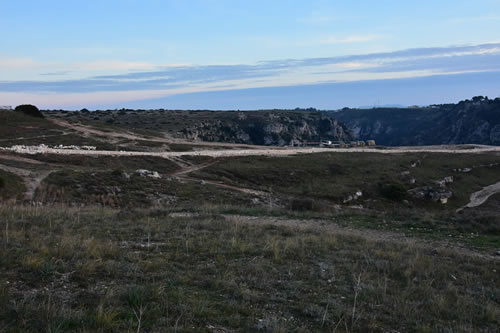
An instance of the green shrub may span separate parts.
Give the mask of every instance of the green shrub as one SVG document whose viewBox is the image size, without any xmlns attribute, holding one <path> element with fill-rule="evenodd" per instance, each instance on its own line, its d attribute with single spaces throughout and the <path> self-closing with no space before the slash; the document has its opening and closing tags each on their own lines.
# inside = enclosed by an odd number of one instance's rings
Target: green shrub
<svg viewBox="0 0 500 333">
<path fill-rule="evenodd" d="M 20 105 L 15 108 L 15 111 L 23 113 L 26 115 L 34 117 L 43 118 L 44 118 L 43 114 L 41 113 L 37 107 L 33 105 L 26 104 L 24 105 Z"/>
<path fill-rule="evenodd" d="M 146 287 L 137 285 L 133 285 L 128 287 L 126 292 L 124 296 L 127 303 L 131 308 L 138 308 L 142 306 L 145 302 L 147 297 L 148 297 L 149 291 Z"/>
<path fill-rule="evenodd" d="M 312 211 L 314 208 L 314 203 L 312 199 L 308 199 L 298 198 L 300 199 L 295 199 L 291 200 L 290 206 L 291 210 L 296 211 Z"/>
<path fill-rule="evenodd" d="M 405 199 L 407 195 L 407 190 L 405 186 L 403 184 L 399 183 L 387 183 L 381 185 L 380 190 L 381 194 L 386 198 L 393 201 L 401 201 Z"/>
</svg>

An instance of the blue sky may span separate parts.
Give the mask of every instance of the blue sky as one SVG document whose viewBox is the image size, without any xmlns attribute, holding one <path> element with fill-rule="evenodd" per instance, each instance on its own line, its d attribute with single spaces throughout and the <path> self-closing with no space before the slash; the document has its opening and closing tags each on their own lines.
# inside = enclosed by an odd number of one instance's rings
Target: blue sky
<svg viewBox="0 0 500 333">
<path fill-rule="evenodd" d="M 1 18 L 0 53 L 0 105 L 32 103 L 44 108 L 105 108 L 138 107 L 234 109 L 313 107 L 328 109 L 377 104 L 427 104 L 456 101 L 476 95 L 500 96 L 500 0 L 452 1 L 307 1 L 143 0 L 57 1 L 1 0 L 0 5 Z"/>
</svg>

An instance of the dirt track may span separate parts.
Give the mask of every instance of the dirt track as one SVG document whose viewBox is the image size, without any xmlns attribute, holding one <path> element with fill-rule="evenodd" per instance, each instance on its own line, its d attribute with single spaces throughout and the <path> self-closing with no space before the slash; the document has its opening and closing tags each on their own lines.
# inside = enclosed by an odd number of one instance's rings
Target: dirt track
<svg viewBox="0 0 500 333">
<path fill-rule="evenodd" d="M 467 205 L 457 211 L 463 210 L 465 208 L 471 208 L 479 206 L 486 202 L 489 197 L 497 193 L 500 193 L 500 182 L 497 183 L 486 187 L 485 186 L 482 190 L 472 193 L 470 197 L 470 201 Z"/>
<path fill-rule="evenodd" d="M 202 181 L 204 183 L 227 189 L 233 190 L 260 197 L 266 197 L 270 195 L 262 191 L 255 190 L 247 188 L 234 186 L 222 183 L 222 182 L 200 179 L 189 176 L 188 174 L 205 168 L 209 166 L 214 164 L 215 162 L 206 163 L 197 165 L 189 165 L 185 166 L 178 162 L 178 159 L 170 159 L 177 163 L 181 168 L 180 170 L 175 172 L 170 175 L 190 181 Z"/>
<path fill-rule="evenodd" d="M 184 152 L 153 152 L 119 151 L 89 150 L 69 149 L 64 149 L 28 147 L 0 148 L 7 151 L 12 151 L 25 154 L 50 154 L 73 155 L 108 156 L 153 156 L 167 158 L 186 156 L 200 156 L 219 157 L 242 156 L 286 156 L 299 154 L 322 153 L 326 152 L 335 153 L 373 153 L 386 154 L 419 153 L 423 152 L 432 153 L 439 153 L 462 154 L 493 152 L 500 152 L 500 147 L 492 146 L 481 146 L 469 149 L 459 149 L 452 146 L 448 147 L 444 146 L 426 146 L 424 147 L 397 147 L 384 149 L 364 148 L 300 148 L 282 147 L 270 148 L 248 149 L 236 149 L 218 150 L 208 149 Z"/>
<path fill-rule="evenodd" d="M 31 171 L 15 167 L 8 166 L 0 164 L 0 169 L 14 174 L 22 178 L 24 182 L 26 187 L 26 191 L 24 195 L 24 199 L 28 201 L 33 201 L 36 190 L 40 184 L 49 174 L 54 172 L 49 170 L 39 171 Z"/>
</svg>

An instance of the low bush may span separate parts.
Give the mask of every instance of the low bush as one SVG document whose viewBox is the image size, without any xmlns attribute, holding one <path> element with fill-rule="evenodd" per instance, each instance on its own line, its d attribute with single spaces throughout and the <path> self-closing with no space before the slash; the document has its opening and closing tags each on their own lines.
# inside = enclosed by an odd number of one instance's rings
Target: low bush
<svg viewBox="0 0 500 333">
<path fill-rule="evenodd" d="M 124 173 L 121 169 L 116 169 L 112 171 L 112 175 L 117 177 L 121 177 Z"/>
<path fill-rule="evenodd" d="M 314 202 L 312 199 L 306 198 L 305 199 L 301 198 L 299 199 L 295 199 L 291 200 L 290 205 L 291 210 L 296 211 L 312 211 L 314 208 Z"/>
<path fill-rule="evenodd" d="M 44 118 L 43 114 L 41 113 L 37 107 L 33 105 L 26 104 L 24 105 L 20 105 L 15 108 L 15 111 L 24 113 L 26 115 L 34 117 L 43 118 Z"/>
<path fill-rule="evenodd" d="M 387 184 L 382 184 L 380 187 L 380 191 L 383 196 L 388 199 L 394 201 L 401 201 L 405 199 L 407 195 L 407 191 L 406 187 L 402 184 L 398 183 L 385 183 Z"/>
</svg>

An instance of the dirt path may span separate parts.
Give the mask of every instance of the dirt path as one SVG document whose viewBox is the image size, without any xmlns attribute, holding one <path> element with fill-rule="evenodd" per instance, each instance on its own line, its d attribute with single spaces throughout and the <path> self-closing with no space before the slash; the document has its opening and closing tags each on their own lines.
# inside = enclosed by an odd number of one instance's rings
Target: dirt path
<svg viewBox="0 0 500 333">
<path fill-rule="evenodd" d="M 500 182 L 497 183 L 486 187 L 485 186 L 482 190 L 472 193 L 470 197 L 470 201 L 468 204 L 461 208 L 456 211 L 458 212 L 466 208 L 471 208 L 479 206 L 486 202 L 489 197 L 497 193 L 500 193 Z"/>
<path fill-rule="evenodd" d="M 205 180 L 188 176 L 189 173 L 194 172 L 213 165 L 216 161 L 200 164 L 193 164 L 177 156 L 173 156 L 168 159 L 180 166 L 180 170 L 176 171 L 169 175 L 189 181 L 197 181 L 223 188 L 257 196 L 260 197 L 267 197 L 268 193 L 251 189 L 234 186 L 215 181 Z M 35 192 L 42 180 L 56 170 L 34 172 L 29 170 L 7 166 L 0 164 L 0 169 L 13 173 L 23 178 L 27 190 L 25 194 L 25 200 L 33 200 Z M 0 159 L 11 160 L 40 165 L 46 165 L 48 164 L 36 160 L 9 154 L 0 154 Z"/>
<path fill-rule="evenodd" d="M 50 121 L 58 126 L 68 128 L 83 134 L 86 136 L 102 136 L 115 139 L 143 140 L 154 142 L 162 142 L 167 143 L 167 139 L 155 138 L 148 138 L 130 133 L 126 132 L 121 132 L 105 131 L 94 128 L 87 126 L 72 123 L 65 121 L 61 119 L 53 118 L 46 118 Z"/>
<path fill-rule="evenodd" d="M 192 165 L 186 164 L 182 165 L 182 163 L 188 163 L 184 160 L 180 160 L 184 162 L 179 162 L 179 159 L 170 159 L 181 166 L 181 170 L 175 172 L 170 175 L 186 180 L 191 181 L 197 181 L 212 185 L 214 186 L 253 195 L 260 197 L 267 197 L 270 195 L 268 193 L 260 191 L 247 188 L 234 186 L 215 181 L 207 180 L 190 176 L 188 174 L 196 171 L 201 170 L 212 165 L 216 163 L 216 161 L 196 165 Z"/>
<path fill-rule="evenodd" d="M 48 171 L 43 171 L 32 174 L 27 185 L 27 190 L 25 194 L 25 200 L 32 201 L 34 200 L 35 194 L 36 189 L 38 188 L 43 180 L 53 172 L 55 172 L 55 170 L 46 170 Z"/>
<path fill-rule="evenodd" d="M 460 244 L 451 243 L 447 241 L 426 240 L 421 238 L 405 236 L 405 234 L 378 230 L 346 227 L 336 224 L 335 221 L 321 220 L 290 219 L 286 218 L 270 217 L 262 217 L 234 215 L 225 215 L 225 219 L 238 223 L 266 225 L 271 225 L 294 228 L 301 230 L 309 230 L 324 233 L 328 233 L 361 238 L 369 241 L 380 242 L 391 242 L 406 246 L 418 248 L 426 251 L 435 252 L 439 256 L 441 251 L 445 252 L 450 250 L 461 255 L 467 256 L 478 257 L 490 260 L 500 260 L 500 256 L 492 255 L 487 253 L 476 251 L 460 246 Z"/>
<path fill-rule="evenodd" d="M 169 159 L 172 161 L 178 164 L 181 168 L 181 169 L 171 174 L 171 176 L 180 177 L 180 178 L 184 177 L 188 174 L 202 169 L 212 165 L 216 162 L 212 162 L 195 165 L 189 164 L 187 161 L 179 162 L 179 159 Z"/>
<path fill-rule="evenodd" d="M 0 159 L 12 161 L 15 161 L 27 163 L 41 165 L 46 165 L 46 163 L 33 159 L 28 158 L 10 154 L 0 154 Z"/>
<path fill-rule="evenodd" d="M 250 149 L 232 149 L 216 150 L 210 149 L 194 151 L 180 152 L 148 152 L 126 151 L 112 151 L 96 150 L 62 149 L 33 147 L 19 148 L 0 148 L 7 151 L 14 151 L 18 153 L 33 154 L 41 153 L 46 154 L 79 155 L 104 156 L 153 156 L 167 158 L 186 156 L 199 156 L 220 157 L 243 156 L 287 156 L 299 154 L 324 153 L 369 153 L 388 154 L 419 153 L 423 152 L 434 153 L 465 154 L 476 154 L 490 152 L 500 152 L 500 147 L 493 146 L 483 147 L 479 147 L 472 149 L 460 149 L 436 147 L 429 146 L 427 147 L 399 147 L 387 149 L 357 148 L 300 148 L 282 147 Z"/>
<path fill-rule="evenodd" d="M 26 191 L 24 195 L 24 200 L 33 201 L 35 192 L 38 187 L 43 180 L 51 173 L 56 170 L 32 171 L 20 168 L 0 164 L 0 169 L 14 174 L 22 178 L 26 188 Z"/>
<path fill-rule="evenodd" d="M 10 172 L 22 178 L 26 188 L 24 199 L 28 201 L 33 201 L 36 189 L 40 186 L 41 182 L 50 174 L 55 171 L 55 169 L 47 170 L 40 170 L 35 168 L 35 171 L 27 169 L 5 165 L 0 162 L 0 169 Z M 0 154 L 0 160 L 4 160 L 15 161 L 32 164 L 36 166 L 45 165 L 43 166 L 51 165 L 46 163 L 36 160 L 14 155 L 8 155 Z"/>
<path fill-rule="evenodd" d="M 59 134 L 40 135 L 39 136 L 27 137 L 18 137 L 14 139 L 13 138 L 5 139 L 0 139 L 0 142 L 6 141 L 23 140 L 39 139 L 44 138 L 53 137 L 57 137 L 64 136 L 72 134 L 72 133 L 63 132 Z"/>
<path fill-rule="evenodd" d="M 223 188 L 241 192 L 259 197 L 269 197 L 269 193 L 264 192 L 247 188 L 234 186 L 226 184 L 219 182 L 207 180 L 203 180 L 205 183 Z M 193 179 L 195 178 L 190 178 Z"/>
</svg>

